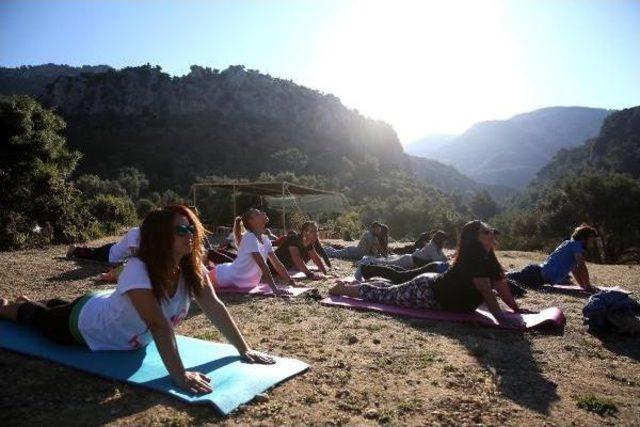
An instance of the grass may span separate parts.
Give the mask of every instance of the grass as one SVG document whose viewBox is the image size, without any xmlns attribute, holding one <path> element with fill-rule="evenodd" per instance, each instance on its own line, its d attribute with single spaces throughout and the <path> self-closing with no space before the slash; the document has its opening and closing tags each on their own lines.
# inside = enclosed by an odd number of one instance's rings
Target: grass
<svg viewBox="0 0 640 427">
<path fill-rule="evenodd" d="M 578 396 L 576 399 L 576 404 L 578 408 L 583 409 L 587 411 L 595 413 L 601 416 L 614 415 L 618 410 L 616 405 L 612 401 L 589 394 L 590 395 Z"/>
<path fill-rule="evenodd" d="M 222 296 L 250 346 L 277 355 L 301 359 L 311 364 L 311 370 L 270 390 L 266 399 L 249 403 L 223 419 L 208 407 L 187 405 L 168 396 L 86 374 L 44 361 L 0 350 L 0 425 L 173 425 L 268 426 L 272 425 L 307 426 L 437 425 L 598 425 L 612 421 L 620 425 L 640 425 L 640 340 L 611 338 L 604 342 L 587 334 L 580 315 L 585 299 L 530 291 L 519 305 L 532 310 L 557 305 L 569 319 L 563 336 L 534 333 L 521 335 L 466 325 L 420 321 L 322 306 L 310 300 L 281 301 L 276 299 Z M 22 293 L 36 298 L 59 297 L 72 299 L 99 285 L 92 281 L 103 269 L 101 265 L 75 262 L 60 258 L 66 247 L 56 246 L 35 250 L 0 253 L 0 296 L 13 298 Z M 640 296 L 640 266 L 588 265 L 599 284 L 616 283 Z M 211 341 L 225 341 L 199 310 L 194 309 L 177 330 L 181 334 Z M 500 260 L 519 266 L 542 260 L 542 253 L 512 252 L 499 254 Z M 352 264 L 337 260 L 338 275 L 352 274 Z M 325 295 L 332 281 L 312 282 Z M 107 243 L 111 238 L 93 244 Z"/>
</svg>

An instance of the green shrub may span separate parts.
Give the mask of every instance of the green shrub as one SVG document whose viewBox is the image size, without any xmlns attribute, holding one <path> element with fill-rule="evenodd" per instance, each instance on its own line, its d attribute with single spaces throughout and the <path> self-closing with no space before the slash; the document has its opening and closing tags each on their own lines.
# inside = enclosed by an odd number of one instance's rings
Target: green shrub
<svg viewBox="0 0 640 427">
<path fill-rule="evenodd" d="M 33 99 L 25 96 L 0 97 L 0 189 L 0 251 L 50 243 L 65 243 L 86 238 L 86 230 L 92 220 L 80 208 L 80 194 L 68 180 L 81 155 L 77 152 L 69 150 L 62 132 L 65 126 L 64 121 L 50 110 L 44 108 Z"/>
<path fill-rule="evenodd" d="M 137 224 L 138 218 L 133 204 L 129 198 L 110 195 L 99 195 L 87 201 L 87 209 L 100 225 L 102 232 L 111 234 L 119 232 L 123 226 L 132 226 Z"/>
<path fill-rule="evenodd" d="M 350 241 L 359 238 L 363 228 L 362 222 L 360 220 L 360 216 L 357 211 L 353 210 L 347 211 L 328 223 L 328 227 L 333 230 L 334 233 L 342 239 Z"/>
<path fill-rule="evenodd" d="M 584 410 L 595 413 L 601 416 L 612 415 L 617 412 L 617 408 L 615 404 L 609 400 L 594 396 L 595 395 L 586 395 L 582 396 L 577 396 L 576 401 L 577 407 Z"/>
</svg>

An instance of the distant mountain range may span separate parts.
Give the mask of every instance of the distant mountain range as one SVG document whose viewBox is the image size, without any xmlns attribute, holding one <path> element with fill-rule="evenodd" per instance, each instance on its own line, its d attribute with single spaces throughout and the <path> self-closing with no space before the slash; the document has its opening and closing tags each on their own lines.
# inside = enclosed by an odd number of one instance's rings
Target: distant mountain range
<svg viewBox="0 0 640 427">
<path fill-rule="evenodd" d="M 610 114 L 611 110 L 581 107 L 551 107 L 517 115 L 507 120 L 481 122 L 474 125 L 460 136 L 442 135 L 428 136 L 407 146 L 406 151 L 410 154 L 437 160 L 454 166 L 462 173 L 481 183 L 507 186 L 516 189 L 521 189 L 534 178 L 537 172 L 561 149 L 575 147 L 598 135 L 605 118 Z"/>
<path fill-rule="evenodd" d="M 239 66 L 232 66 L 222 71 L 192 65 L 190 74 L 180 77 L 171 77 L 159 68 L 148 65 L 117 70 L 107 66 L 85 67 L 78 68 L 48 64 L 16 68 L 0 68 L 0 94 L 29 94 L 61 114 L 67 123 L 66 133 L 69 144 L 83 154 L 77 173 L 96 173 L 105 176 L 123 166 L 134 166 L 145 172 L 152 182 L 162 188 L 186 188 L 198 177 L 213 175 L 253 178 L 263 172 L 294 171 L 299 174 L 315 174 L 333 177 L 369 157 L 375 158 L 383 170 L 398 170 L 444 191 L 468 195 L 485 187 L 462 175 L 454 168 L 432 160 L 415 158 L 404 153 L 394 130 L 386 123 L 367 118 L 345 107 L 338 98 Z M 504 188 L 491 188 L 492 194 L 504 195 Z"/>
</svg>

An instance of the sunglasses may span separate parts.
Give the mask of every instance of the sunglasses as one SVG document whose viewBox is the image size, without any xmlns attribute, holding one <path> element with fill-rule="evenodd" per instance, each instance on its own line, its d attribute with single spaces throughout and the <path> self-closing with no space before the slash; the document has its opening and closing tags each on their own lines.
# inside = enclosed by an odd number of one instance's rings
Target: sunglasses
<svg viewBox="0 0 640 427">
<path fill-rule="evenodd" d="M 175 229 L 177 235 L 183 237 L 181 236 L 185 236 L 188 233 L 192 235 L 194 234 L 195 230 L 194 226 L 192 225 L 177 225 Z"/>
</svg>

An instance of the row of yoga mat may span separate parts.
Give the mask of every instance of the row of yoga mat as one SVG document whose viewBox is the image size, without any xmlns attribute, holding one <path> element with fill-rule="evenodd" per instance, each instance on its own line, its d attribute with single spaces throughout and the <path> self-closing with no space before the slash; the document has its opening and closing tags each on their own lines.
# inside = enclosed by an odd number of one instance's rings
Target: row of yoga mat
<svg viewBox="0 0 640 427">
<path fill-rule="evenodd" d="M 199 371 L 212 378 L 213 392 L 203 395 L 194 395 L 184 392 L 175 386 L 168 375 L 154 343 L 140 350 L 123 352 L 114 351 L 92 352 L 86 348 L 60 345 L 44 338 L 32 329 L 12 322 L 0 321 L 0 348 L 49 360 L 106 378 L 122 381 L 164 393 L 189 403 L 211 405 L 225 415 L 281 382 L 307 370 L 309 365 L 299 360 L 277 357 L 274 365 L 249 364 L 242 361 L 235 348 L 230 345 L 210 342 L 178 335 L 177 341 L 181 357 L 186 369 Z M 503 328 L 484 307 L 472 313 L 455 313 L 417 309 L 368 302 L 352 298 L 331 296 L 320 301 L 321 305 L 350 308 L 436 321 L 472 323 L 479 326 Z M 566 321 L 560 309 L 553 307 L 534 314 L 507 314 L 513 318 L 521 319 L 523 327 L 516 330 L 528 330 L 550 326 L 562 329 Z M 273 294 L 268 284 L 261 284 L 252 288 L 217 288 L 219 293 L 226 293 L 269 296 Z M 287 287 L 297 297 L 313 288 Z"/>
</svg>

